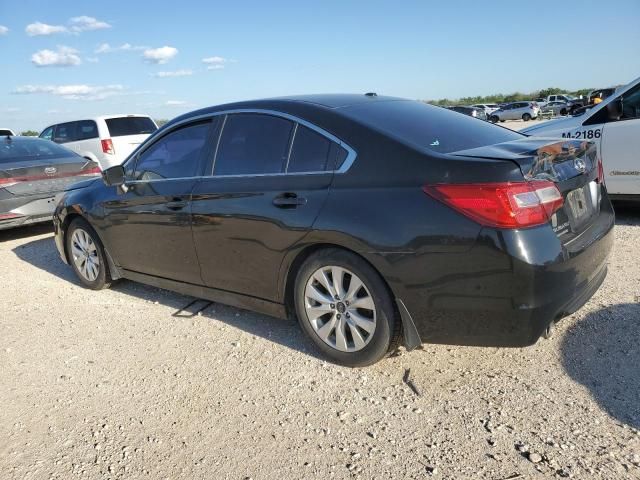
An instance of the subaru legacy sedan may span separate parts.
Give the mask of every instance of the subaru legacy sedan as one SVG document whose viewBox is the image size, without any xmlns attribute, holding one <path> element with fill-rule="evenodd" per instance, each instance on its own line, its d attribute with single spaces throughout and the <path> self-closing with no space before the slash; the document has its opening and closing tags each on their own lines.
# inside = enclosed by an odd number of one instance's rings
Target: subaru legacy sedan
<svg viewBox="0 0 640 480">
<path fill-rule="evenodd" d="M 57 248 L 87 288 L 102 289 L 121 277 L 282 318 L 296 318 L 312 342 L 332 361 L 349 366 L 371 365 L 402 344 L 411 350 L 423 342 L 516 347 L 534 344 L 554 322 L 581 307 L 602 284 L 613 239 L 614 217 L 594 145 L 585 140 L 533 138 L 438 107 L 412 101 L 369 94 L 308 96 L 243 102 L 203 109 L 178 117 L 156 132 L 122 164 L 103 171 L 103 179 L 73 186 L 58 203 L 54 219 Z"/>
</svg>

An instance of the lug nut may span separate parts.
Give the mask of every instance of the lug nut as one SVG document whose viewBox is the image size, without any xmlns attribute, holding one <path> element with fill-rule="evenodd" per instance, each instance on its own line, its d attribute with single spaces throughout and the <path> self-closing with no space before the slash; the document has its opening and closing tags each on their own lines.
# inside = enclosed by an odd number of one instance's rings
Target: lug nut
<svg viewBox="0 0 640 480">
<path fill-rule="evenodd" d="M 345 314 L 347 318 L 350 318 L 350 313 L 348 312 Z"/>
<path fill-rule="evenodd" d="M 337 319 L 341 319 L 341 314 L 338 313 L 336 316 Z"/>
<path fill-rule="evenodd" d="M 333 304 L 330 304 L 330 307 L 333 309 L 335 309 L 335 304 L 331 303 Z"/>
</svg>

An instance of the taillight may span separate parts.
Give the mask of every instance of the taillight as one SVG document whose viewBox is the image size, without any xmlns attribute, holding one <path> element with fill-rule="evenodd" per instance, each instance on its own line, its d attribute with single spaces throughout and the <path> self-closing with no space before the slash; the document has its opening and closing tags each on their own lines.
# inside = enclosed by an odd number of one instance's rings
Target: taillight
<svg viewBox="0 0 640 480">
<path fill-rule="evenodd" d="M 113 144 L 112 139 L 108 138 L 110 139 L 105 139 L 101 140 L 102 151 L 106 154 L 115 154 L 115 152 Z"/>
<path fill-rule="evenodd" d="M 3 188 L 10 187 L 17 184 L 18 182 L 16 179 L 12 178 L 0 178 L 0 188 Z"/>
<path fill-rule="evenodd" d="M 426 193 L 482 225 L 500 228 L 524 228 L 547 223 L 555 212 L 562 207 L 564 200 L 556 185 L 552 181 L 545 181 L 468 184 L 446 184 L 426 185 L 423 189 Z"/>
<path fill-rule="evenodd" d="M 598 157 L 598 165 L 597 163 L 598 169 L 598 175 L 597 180 L 600 184 L 604 185 L 605 181 L 603 164 L 601 156 L 599 159 Z"/>
<path fill-rule="evenodd" d="M 0 220 L 4 220 L 17 218 L 23 216 L 23 215 L 12 213 L 7 213 L 3 214 L 0 214 Z"/>
</svg>

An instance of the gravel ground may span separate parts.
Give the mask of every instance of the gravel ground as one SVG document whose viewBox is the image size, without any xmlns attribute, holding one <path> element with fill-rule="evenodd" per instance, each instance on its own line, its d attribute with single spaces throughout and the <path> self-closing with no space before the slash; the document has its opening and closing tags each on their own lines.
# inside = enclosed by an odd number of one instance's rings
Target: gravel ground
<svg viewBox="0 0 640 480">
<path fill-rule="evenodd" d="M 0 479 L 238 479 L 359 478 L 528 479 L 566 477 L 586 479 L 640 479 L 640 352 L 639 348 L 640 292 L 640 208 L 632 206 L 620 211 L 609 277 L 594 298 L 579 312 L 561 322 L 553 338 L 524 349 L 473 348 L 425 345 L 421 350 L 401 354 L 365 369 L 346 369 L 321 360 L 295 324 L 215 304 L 196 316 L 179 310 L 193 299 L 124 280 L 107 291 L 95 292 L 81 288 L 69 268 L 58 259 L 49 226 L 0 232 L 1 321 L 0 354 Z"/>
</svg>

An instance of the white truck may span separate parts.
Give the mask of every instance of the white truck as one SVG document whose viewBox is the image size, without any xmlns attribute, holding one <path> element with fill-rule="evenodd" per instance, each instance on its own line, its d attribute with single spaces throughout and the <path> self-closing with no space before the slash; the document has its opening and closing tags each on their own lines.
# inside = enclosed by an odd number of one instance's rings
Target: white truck
<svg viewBox="0 0 640 480">
<path fill-rule="evenodd" d="M 523 129 L 521 133 L 536 136 L 583 139 L 595 142 L 598 148 L 598 154 L 602 160 L 607 188 L 612 199 L 640 200 L 640 77 L 616 92 L 602 102 L 577 115 L 542 123 Z"/>
</svg>

